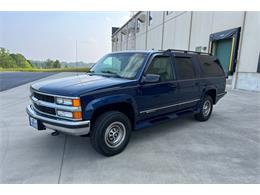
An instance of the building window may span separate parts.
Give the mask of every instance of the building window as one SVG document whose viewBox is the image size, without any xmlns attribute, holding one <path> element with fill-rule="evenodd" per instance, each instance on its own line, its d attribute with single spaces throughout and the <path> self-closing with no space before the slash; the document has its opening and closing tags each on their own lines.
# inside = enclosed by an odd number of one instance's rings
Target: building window
<svg viewBox="0 0 260 195">
<path fill-rule="evenodd" d="M 208 47 L 202 46 L 197 46 L 195 49 L 196 52 L 206 52 L 207 48 Z"/>
<path fill-rule="evenodd" d="M 148 21 L 150 23 L 148 23 L 150 27 L 152 25 L 153 15 L 152 17 L 152 12 L 150 11 L 148 11 Z"/>
</svg>

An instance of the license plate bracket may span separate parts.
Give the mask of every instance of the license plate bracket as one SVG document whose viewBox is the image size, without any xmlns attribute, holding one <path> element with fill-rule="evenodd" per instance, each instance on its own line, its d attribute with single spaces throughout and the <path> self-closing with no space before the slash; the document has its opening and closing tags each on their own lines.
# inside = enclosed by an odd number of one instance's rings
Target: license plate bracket
<svg viewBox="0 0 260 195">
<path fill-rule="evenodd" d="M 29 122 L 30 126 L 31 126 L 36 129 L 39 130 L 45 130 L 46 129 L 45 126 L 41 123 L 42 122 L 32 117 L 29 117 Z"/>
</svg>

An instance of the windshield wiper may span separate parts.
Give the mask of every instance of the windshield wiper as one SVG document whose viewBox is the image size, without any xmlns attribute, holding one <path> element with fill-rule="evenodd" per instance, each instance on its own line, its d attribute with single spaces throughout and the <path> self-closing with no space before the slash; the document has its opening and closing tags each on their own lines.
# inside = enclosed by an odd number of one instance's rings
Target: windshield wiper
<svg viewBox="0 0 260 195">
<path fill-rule="evenodd" d="M 91 76 L 92 75 L 101 75 L 97 73 L 94 72 L 96 71 L 91 70 L 93 71 L 90 70 L 86 73 Z"/>
<path fill-rule="evenodd" d="M 118 74 L 118 73 L 108 70 L 104 70 L 100 72 L 105 73 L 106 73 L 114 75 L 119 78 L 121 78 L 123 77 Z"/>
</svg>

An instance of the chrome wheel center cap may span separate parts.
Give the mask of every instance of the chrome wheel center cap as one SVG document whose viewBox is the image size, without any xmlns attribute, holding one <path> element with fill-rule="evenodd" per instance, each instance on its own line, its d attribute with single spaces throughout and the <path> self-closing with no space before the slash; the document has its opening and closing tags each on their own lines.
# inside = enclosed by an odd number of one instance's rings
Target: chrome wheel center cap
<svg viewBox="0 0 260 195">
<path fill-rule="evenodd" d="M 104 137 L 106 145 L 112 148 L 118 147 L 124 140 L 125 139 L 126 129 L 123 123 L 119 122 L 114 122 L 108 126 L 105 132 L 105 136 Z"/>
</svg>

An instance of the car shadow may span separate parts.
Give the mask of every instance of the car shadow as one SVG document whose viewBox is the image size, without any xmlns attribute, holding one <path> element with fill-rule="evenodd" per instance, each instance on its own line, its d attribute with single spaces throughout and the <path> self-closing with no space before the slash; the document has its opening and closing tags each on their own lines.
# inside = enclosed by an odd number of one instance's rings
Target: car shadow
<svg viewBox="0 0 260 195">
<path fill-rule="evenodd" d="M 186 116 L 180 118 L 154 125 L 153 127 L 150 127 L 138 130 L 132 132 L 132 134 L 128 147 L 134 147 L 138 148 L 138 146 L 136 145 L 143 144 L 143 140 L 151 141 L 158 138 L 161 135 L 162 139 L 170 133 L 174 133 L 184 128 L 187 128 L 187 124 L 188 122 L 191 126 L 193 122 L 195 122 L 192 116 Z M 98 153 L 91 147 L 90 138 L 88 137 L 80 137 L 61 134 L 59 135 L 62 136 L 67 136 L 67 141 L 65 149 L 65 157 L 67 155 L 66 154 L 70 154 L 70 158 L 84 158 L 84 157 L 88 159 L 88 161 L 107 158 Z M 127 152 L 127 150 L 123 152 Z"/>
</svg>

